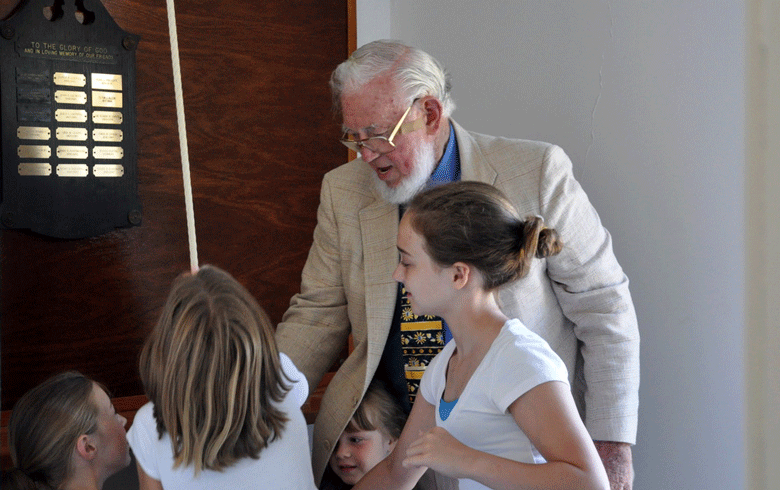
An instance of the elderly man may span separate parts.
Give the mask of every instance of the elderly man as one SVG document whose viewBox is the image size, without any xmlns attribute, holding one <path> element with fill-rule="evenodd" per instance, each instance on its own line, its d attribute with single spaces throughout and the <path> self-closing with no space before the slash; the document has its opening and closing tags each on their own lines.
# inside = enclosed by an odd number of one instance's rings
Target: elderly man
<svg viewBox="0 0 780 490">
<path fill-rule="evenodd" d="M 636 438 L 639 374 L 639 334 L 627 279 L 613 254 L 610 236 L 573 175 L 570 160 L 560 148 L 546 143 L 493 137 L 467 131 L 450 118 L 454 105 L 451 98 L 449 77 L 441 65 L 427 53 L 394 41 L 375 41 L 360 48 L 334 71 L 330 81 L 335 107 L 343 117 L 343 143 L 357 152 L 359 157 L 324 176 L 313 244 L 303 271 L 301 291 L 293 299 L 276 333 L 281 350 L 289 355 L 315 389 L 352 334 L 354 348 L 328 386 L 314 429 L 313 461 L 315 478 L 321 480 L 334 446 L 372 379 L 380 377 L 409 408 L 424 367 L 448 337 L 447 327 L 435 318 L 413 318 L 403 291 L 391 278 L 398 261 L 396 242 L 398 223 L 404 204 L 426 186 L 457 180 L 475 180 L 493 184 L 508 196 L 523 215 L 539 215 L 560 233 L 565 245 L 563 253 L 540 263 L 527 277 L 497 292 L 500 306 L 509 317 L 516 317 L 544 338 L 566 363 L 575 399 L 607 469 L 613 489 L 630 489 L 633 477 L 631 447 Z"/>
</svg>

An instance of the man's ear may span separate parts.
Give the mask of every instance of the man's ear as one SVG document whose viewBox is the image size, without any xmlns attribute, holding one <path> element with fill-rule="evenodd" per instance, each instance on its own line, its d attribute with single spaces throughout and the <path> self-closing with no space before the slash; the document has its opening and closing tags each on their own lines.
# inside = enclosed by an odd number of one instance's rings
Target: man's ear
<svg viewBox="0 0 780 490">
<path fill-rule="evenodd" d="M 456 289 L 460 290 L 467 285 L 472 276 L 472 271 L 471 267 L 467 264 L 462 262 L 457 262 L 451 266 L 453 270 L 453 284 Z"/>
<path fill-rule="evenodd" d="M 438 131 L 442 120 L 443 108 L 441 102 L 436 98 L 432 96 L 426 96 L 421 100 L 426 124 L 426 129 L 429 134 L 433 134 Z"/>
<path fill-rule="evenodd" d="M 77 454 L 82 458 L 90 462 L 96 456 L 97 450 L 95 443 L 92 437 L 86 434 L 82 434 L 77 440 L 76 449 Z"/>
</svg>

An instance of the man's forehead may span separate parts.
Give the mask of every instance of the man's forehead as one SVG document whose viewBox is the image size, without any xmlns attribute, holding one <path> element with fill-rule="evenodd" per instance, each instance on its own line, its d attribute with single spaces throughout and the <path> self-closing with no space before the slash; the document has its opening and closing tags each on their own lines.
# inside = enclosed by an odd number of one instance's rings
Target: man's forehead
<svg viewBox="0 0 780 490">
<path fill-rule="evenodd" d="M 384 129 L 384 127 L 380 125 L 375 124 L 371 124 L 367 126 L 355 128 L 355 127 L 348 126 L 346 122 L 342 122 L 342 131 L 350 133 L 366 133 L 370 134 L 372 133 L 376 133 L 378 129 Z"/>
<path fill-rule="evenodd" d="M 359 90 L 343 95 L 341 100 L 342 118 L 342 127 L 345 131 L 356 132 L 364 131 L 368 132 L 379 129 L 387 129 L 396 123 L 399 116 L 397 113 L 402 112 L 404 108 L 399 108 L 401 97 L 396 94 L 383 91 L 369 82 Z"/>
<path fill-rule="evenodd" d="M 361 132 L 370 134 L 372 133 L 383 132 L 390 128 L 397 121 L 393 121 L 394 113 L 391 108 L 384 107 L 370 112 L 359 114 L 350 114 L 344 113 L 342 124 L 342 130 L 346 132 L 357 133 Z"/>
</svg>

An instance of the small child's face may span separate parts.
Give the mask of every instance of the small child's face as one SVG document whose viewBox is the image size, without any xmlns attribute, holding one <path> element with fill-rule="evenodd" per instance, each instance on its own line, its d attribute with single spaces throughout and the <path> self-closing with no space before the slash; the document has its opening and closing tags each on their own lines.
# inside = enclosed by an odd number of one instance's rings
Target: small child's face
<svg viewBox="0 0 780 490">
<path fill-rule="evenodd" d="M 377 464 L 390 454 L 397 441 L 391 439 L 378 430 L 371 431 L 343 432 L 331 457 L 330 462 L 331 467 L 338 477 L 348 484 L 353 485 Z"/>
</svg>

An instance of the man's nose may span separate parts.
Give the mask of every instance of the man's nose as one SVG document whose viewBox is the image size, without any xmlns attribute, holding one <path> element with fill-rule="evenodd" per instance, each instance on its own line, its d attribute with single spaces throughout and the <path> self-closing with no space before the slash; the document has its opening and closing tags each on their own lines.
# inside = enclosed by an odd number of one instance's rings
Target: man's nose
<svg viewBox="0 0 780 490">
<path fill-rule="evenodd" d="M 364 145 L 360 149 L 360 153 L 361 157 L 366 163 L 370 163 L 381 155 Z"/>
</svg>

